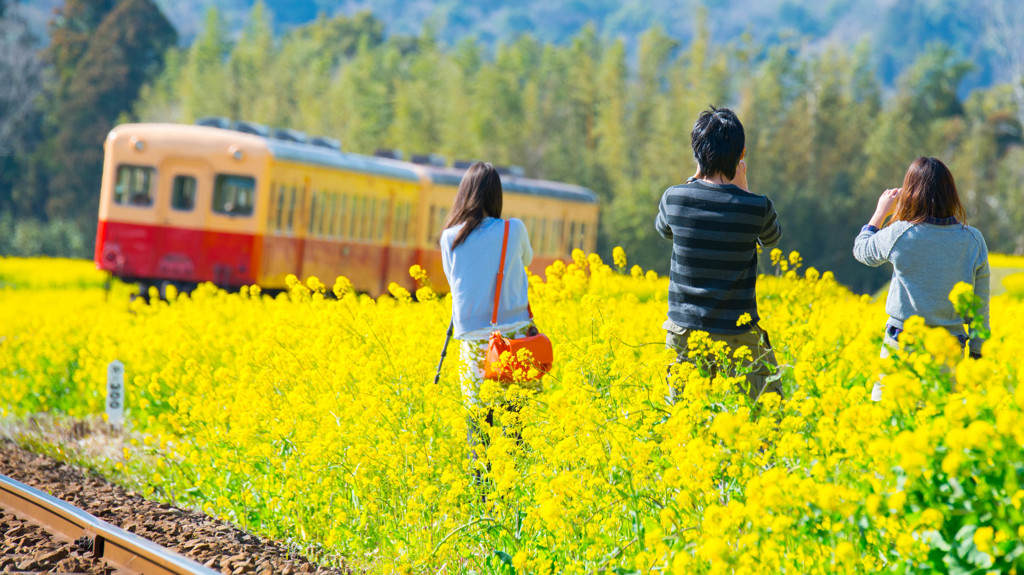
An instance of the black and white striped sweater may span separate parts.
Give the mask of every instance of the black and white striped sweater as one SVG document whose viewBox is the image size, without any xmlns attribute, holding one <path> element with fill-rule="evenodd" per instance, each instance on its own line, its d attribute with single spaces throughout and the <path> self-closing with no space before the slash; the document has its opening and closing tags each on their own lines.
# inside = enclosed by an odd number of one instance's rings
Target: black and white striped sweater
<svg viewBox="0 0 1024 575">
<path fill-rule="evenodd" d="M 660 201 L 656 227 L 660 235 L 673 241 L 670 275 L 668 319 L 680 327 L 722 334 L 746 333 L 758 320 L 756 299 L 757 259 L 757 244 L 767 249 L 775 246 L 782 235 L 773 204 L 767 197 L 747 192 L 732 184 L 721 185 L 692 179 L 685 184 L 668 188 Z M 736 325 L 743 313 L 750 313 L 751 321 L 742 325 Z"/>
</svg>

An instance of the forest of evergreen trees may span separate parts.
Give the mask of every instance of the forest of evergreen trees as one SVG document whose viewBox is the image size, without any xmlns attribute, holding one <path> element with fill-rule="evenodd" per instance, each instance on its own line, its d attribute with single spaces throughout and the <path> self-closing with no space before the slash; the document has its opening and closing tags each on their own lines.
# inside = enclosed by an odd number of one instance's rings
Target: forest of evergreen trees
<svg viewBox="0 0 1024 575">
<path fill-rule="evenodd" d="M 383 148 L 524 166 L 527 175 L 581 184 L 594 190 L 603 201 L 599 252 L 608 257 L 614 245 L 624 246 L 632 262 L 664 272 L 670 247 L 654 230 L 653 222 L 661 192 L 694 172 L 688 134 L 696 115 L 710 104 L 735 108 L 747 129 L 749 180 L 753 191 L 772 197 L 784 227 L 783 249 L 801 251 L 805 264 L 832 271 L 855 290 L 872 290 L 887 279 L 887 272 L 864 268 L 851 258 L 852 239 L 871 213 L 882 189 L 898 186 L 909 163 L 919 155 L 936 155 L 951 166 L 972 224 L 982 229 L 993 252 L 1024 253 L 1024 145 L 1014 91 L 1007 85 L 976 90 L 963 99 L 957 91 L 972 66 L 941 45 L 930 46 L 890 89 L 878 80 L 868 44 L 807 55 L 796 42 L 764 48 L 750 42 L 716 43 L 699 20 L 693 41 L 683 45 L 654 26 L 643 33 L 632 56 L 621 40 L 607 40 L 587 26 L 565 44 L 547 44 L 527 35 L 492 49 L 468 39 L 448 48 L 427 29 L 418 37 L 385 35 L 382 24 L 368 14 L 323 18 L 275 37 L 265 6 L 257 3 L 241 36 L 231 39 L 218 12 L 209 11 L 203 31 L 188 48 L 173 48 L 173 32 L 148 0 L 68 0 L 65 12 L 77 5 L 90 6 L 88 32 L 107 25 L 104 43 L 145 42 L 132 50 L 116 50 L 62 19 L 47 54 L 51 72 L 32 125 L 22 130 L 14 154 L 0 158 L 0 253 L 17 251 L 11 229 L 27 217 L 66 218 L 82 233 L 81 256 L 91 249 L 102 137 L 116 122 L 129 120 L 191 122 L 202 116 L 224 116 L 338 138 L 346 151 L 368 153 Z M 122 30 L 113 15 L 133 8 L 146 24 L 144 35 Z"/>
</svg>

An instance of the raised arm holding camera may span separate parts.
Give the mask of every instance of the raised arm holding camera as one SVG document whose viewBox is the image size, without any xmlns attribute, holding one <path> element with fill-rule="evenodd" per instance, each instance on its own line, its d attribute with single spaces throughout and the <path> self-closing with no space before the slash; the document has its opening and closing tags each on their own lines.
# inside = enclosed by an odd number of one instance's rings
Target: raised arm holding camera
<svg viewBox="0 0 1024 575">
<path fill-rule="evenodd" d="M 880 196 L 874 214 L 855 239 L 854 256 L 860 262 L 873 267 L 891 263 L 893 272 L 886 302 L 887 320 L 881 353 L 883 358 L 888 356 L 890 349 L 898 348 L 904 322 L 912 316 L 922 317 L 928 326 L 947 328 L 974 357 L 980 357 L 983 341 L 978 334 L 969 334 L 963 325 L 971 318 L 960 318 L 948 296 L 958 282 L 970 284 L 982 302 L 981 314 L 984 330 L 988 331 L 989 287 L 990 276 L 987 247 L 981 232 L 965 223 L 965 213 L 951 172 L 939 159 L 920 157 L 913 162 L 906 173 L 902 187 L 887 189 Z M 872 392 L 872 400 L 880 401 L 883 386 L 877 381 Z"/>
<path fill-rule="evenodd" d="M 747 393 L 754 402 L 768 391 L 782 396 L 782 388 L 775 374 L 777 365 L 767 332 L 760 327 L 756 299 L 757 261 L 758 245 L 769 249 L 777 244 L 782 234 L 774 206 L 768 198 L 748 191 L 744 128 L 732 110 L 714 107 L 700 114 L 691 132 L 691 143 L 698 166 L 697 172 L 686 183 L 667 189 L 660 202 L 655 227 L 663 237 L 672 240 L 668 317 L 663 326 L 667 333 L 667 347 L 677 352 L 677 363 L 692 362 L 687 343 L 694 331 L 706 332 L 712 340 L 725 342 L 733 349 L 746 345 L 751 351 L 746 378 Z M 683 390 L 673 388 L 669 391 L 674 401 Z"/>
</svg>

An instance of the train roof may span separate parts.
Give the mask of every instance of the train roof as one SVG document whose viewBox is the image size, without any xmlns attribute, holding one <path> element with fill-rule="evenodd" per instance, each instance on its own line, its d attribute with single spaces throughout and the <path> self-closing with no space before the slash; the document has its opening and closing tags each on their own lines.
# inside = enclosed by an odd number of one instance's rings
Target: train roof
<svg viewBox="0 0 1024 575">
<path fill-rule="evenodd" d="M 532 179 L 508 174 L 501 174 L 501 181 L 503 190 L 508 192 L 557 198 L 572 201 L 586 203 L 598 203 L 598 196 L 589 189 L 581 186 L 565 183 L 543 180 Z M 455 168 L 424 165 L 434 183 L 458 187 L 466 170 Z"/>
<path fill-rule="evenodd" d="M 419 175 L 411 165 L 405 162 L 356 154 L 347 153 L 320 146 L 289 141 L 266 138 L 268 149 L 275 158 L 314 165 L 324 166 L 390 177 L 397 179 L 411 181 L 420 181 Z"/>
<path fill-rule="evenodd" d="M 466 169 L 425 164 L 416 164 L 400 160 L 343 152 L 332 147 L 273 137 L 270 131 L 265 135 L 213 124 L 197 125 L 183 124 L 143 123 L 117 126 L 110 133 L 111 138 L 123 133 L 134 133 L 149 137 L 160 135 L 173 143 L 194 145 L 196 135 L 203 135 L 203 143 L 220 149 L 224 145 L 231 142 L 249 146 L 264 147 L 276 159 L 377 175 L 401 180 L 418 182 L 425 173 L 434 184 L 458 187 Z M 597 203 L 598 199 L 595 193 L 587 188 L 572 184 L 527 178 L 503 173 L 501 177 L 503 190 L 513 193 L 550 197 L 584 203 Z M 208 150 L 192 147 L 202 153 Z"/>
<path fill-rule="evenodd" d="M 465 173 L 465 169 L 424 164 L 414 164 L 400 160 L 346 153 L 319 146 L 271 138 L 266 138 L 268 148 L 275 157 L 300 162 L 391 176 L 399 179 L 418 180 L 418 169 L 425 170 L 435 184 L 457 187 Z M 526 178 L 505 174 L 501 176 L 503 190 L 514 193 L 551 197 L 585 203 L 599 203 L 596 194 L 588 188 L 572 184 Z"/>
</svg>

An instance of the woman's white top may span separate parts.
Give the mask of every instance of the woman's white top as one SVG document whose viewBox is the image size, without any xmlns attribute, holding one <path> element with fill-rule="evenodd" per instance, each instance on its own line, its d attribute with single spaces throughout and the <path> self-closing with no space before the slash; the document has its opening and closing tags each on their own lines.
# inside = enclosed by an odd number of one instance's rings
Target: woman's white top
<svg viewBox="0 0 1024 575">
<path fill-rule="evenodd" d="M 463 224 L 443 230 L 440 240 L 443 268 L 451 290 L 453 306 L 454 336 L 458 339 L 486 339 L 493 330 L 504 332 L 518 328 L 531 320 L 528 305 L 528 280 L 525 268 L 532 262 L 533 254 L 525 226 L 520 219 L 511 218 L 503 281 L 498 310 L 498 320 L 495 326 L 491 324 L 498 267 L 500 262 L 505 219 L 485 218 L 454 251 L 451 245 Z"/>
</svg>

